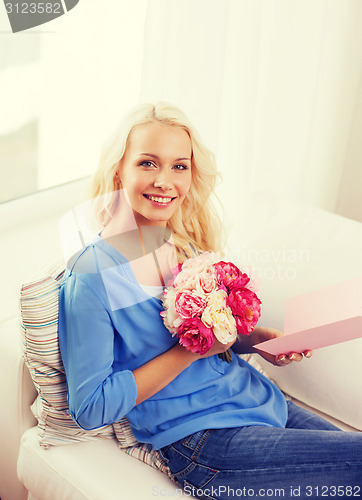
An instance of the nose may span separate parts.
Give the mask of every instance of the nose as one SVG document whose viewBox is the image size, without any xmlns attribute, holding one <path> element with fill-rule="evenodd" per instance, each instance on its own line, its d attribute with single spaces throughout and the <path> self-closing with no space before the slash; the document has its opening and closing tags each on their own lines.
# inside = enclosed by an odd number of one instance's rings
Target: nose
<svg viewBox="0 0 362 500">
<path fill-rule="evenodd" d="M 162 171 L 159 171 L 156 176 L 153 183 L 154 187 L 163 189 L 164 190 L 168 190 L 172 188 L 171 183 L 166 172 Z"/>
</svg>

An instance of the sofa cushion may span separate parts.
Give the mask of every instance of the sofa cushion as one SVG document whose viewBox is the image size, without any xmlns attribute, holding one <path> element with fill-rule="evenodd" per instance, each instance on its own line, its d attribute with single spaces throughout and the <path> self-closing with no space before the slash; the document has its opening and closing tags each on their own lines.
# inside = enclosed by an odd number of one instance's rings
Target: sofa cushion
<svg viewBox="0 0 362 500">
<path fill-rule="evenodd" d="M 29 492 L 28 498 L 33 498 L 37 500 L 62 500 L 66 499 L 79 500 L 112 500 L 120 498 L 139 500 L 159 496 L 178 496 L 182 493 L 179 487 L 158 470 L 147 466 L 138 460 L 133 460 L 119 450 L 117 441 L 113 439 L 101 439 L 55 447 L 45 450 L 38 446 L 38 436 L 35 427 L 25 432 L 22 438 L 17 466 L 18 476 Z"/>
</svg>

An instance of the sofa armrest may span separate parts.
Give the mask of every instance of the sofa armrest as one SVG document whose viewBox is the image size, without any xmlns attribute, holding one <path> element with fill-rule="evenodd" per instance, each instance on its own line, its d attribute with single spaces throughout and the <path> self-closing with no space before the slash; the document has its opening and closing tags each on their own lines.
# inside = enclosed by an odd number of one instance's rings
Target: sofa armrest
<svg viewBox="0 0 362 500">
<path fill-rule="evenodd" d="M 36 420 L 31 413 L 30 407 L 36 396 L 36 391 L 22 357 L 19 330 L 19 322 L 17 318 L 13 318 L 0 326 L 0 397 L 1 401 L 0 424 L 0 440 L 1 444 L 0 455 L 0 497 L 4 500 L 18 500 L 26 498 L 26 490 L 17 479 L 16 466 L 21 436 L 26 429 L 36 424 Z"/>
</svg>

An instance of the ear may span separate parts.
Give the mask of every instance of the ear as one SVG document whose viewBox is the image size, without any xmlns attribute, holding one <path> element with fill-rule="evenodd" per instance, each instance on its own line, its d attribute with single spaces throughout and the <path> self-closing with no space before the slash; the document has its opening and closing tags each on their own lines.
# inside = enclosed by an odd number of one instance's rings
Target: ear
<svg viewBox="0 0 362 500">
<path fill-rule="evenodd" d="M 120 160 L 117 165 L 117 169 L 114 175 L 114 183 L 118 190 L 121 186 L 121 181 L 119 173 L 121 165 L 121 160 Z"/>
</svg>

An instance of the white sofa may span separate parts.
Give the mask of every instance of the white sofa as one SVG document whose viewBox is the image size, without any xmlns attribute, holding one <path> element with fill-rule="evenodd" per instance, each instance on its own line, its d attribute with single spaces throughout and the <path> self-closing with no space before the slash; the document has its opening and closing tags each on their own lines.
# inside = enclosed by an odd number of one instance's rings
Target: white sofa
<svg viewBox="0 0 362 500">
<path fill-rule="evenodd" d="M 45 450 L 38 446 L 36 422 L 30 411 L 36 392 L 21 356 L 18 314 L 18 300 L 20 285 L 44 265 L 61 257 L 61 247 L 58 234 L 58 222 L 61 215 L 77 202 L 83 182 L 79 181 L 0 206 L 4 266 L 1 293 L 0 356 L 0 385 L 2 408 L 0 414 L 0 499 L 5 500 L 35 499 L 40 500 L 89 499 L 93 500 L 142 499 L 175 495 L 177 487 L 168 477 L 122 452 L 114 440 L 102 440 L 61 446 Z M 263 303 L 262 324 L 283 328 L 284 301 L 288 297 L 362 274 L 362 224 L 313 208 L 295 205 L 272 198 L 263 198 L 250 200 L 243 199 L 228 222 L 230 257 L 239 264 L 253 265 L 261 278 L 260 293 Z M 359 358 L 362 346 L 362 338 L 350 342 L 316 351 L 311 359 L 285 368 L 276 368 L 263 362 L 262 366 L 284 391 L 304 405 L 308 405 L 345 429 L 362 429 L 362 370 Z"/>
</svg>

